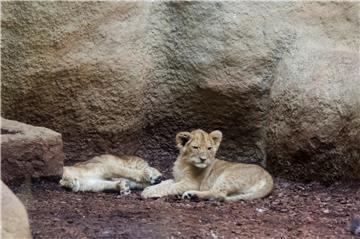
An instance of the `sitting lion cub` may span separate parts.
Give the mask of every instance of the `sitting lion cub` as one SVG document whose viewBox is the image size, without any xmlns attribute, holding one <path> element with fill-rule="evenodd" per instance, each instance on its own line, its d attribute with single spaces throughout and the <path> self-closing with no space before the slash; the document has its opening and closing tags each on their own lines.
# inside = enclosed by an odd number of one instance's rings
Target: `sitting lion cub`
<svg viewBox="0 0 360 239">
<path fill-rule="evenodd" d="M 182 198 L 189 198 L 212 199 L 224 201 L 250 200 L 264 197 L 272 191 L 273 185 L 273 180 L 270 174 L 261 167 L 256 165 L 251 164 L 237 163 L 219 160 L 214 157 L 222 139 L 222 133 L 219 131 L 214 131 L 209 134 L 200 129 L 190 132 L 181 132 L 176 135 L 176 143 L 180 153 L 174 165 L 173 170 L 174 180 L 167 180 L 157 185 L 147 187 L 142 193 L 142 197 L 146 198 L 161 197 L 168 195 L 173 195 L 182 194 Z"/>
<path fill-rule="evenodd" d="M 149 166 L 147 162 L 140 158 L 135 156 L 123 156 L 119 157 L 111 155 L 100 155 L 102 156 L 97 156 L 87 161 L 78 163 L 73 166 L 67 166 L 63 168 L 63 175 L 59 185 L 72 189 L 74 191 L 90 191 L 97 192 L 105 190 L 118 190 L 122 194 L 129 194 L 131 189 L 142 189 L 151 184 L 155 184 L 161 182 L 161 173 L 156 169 Z"/>
</svg>

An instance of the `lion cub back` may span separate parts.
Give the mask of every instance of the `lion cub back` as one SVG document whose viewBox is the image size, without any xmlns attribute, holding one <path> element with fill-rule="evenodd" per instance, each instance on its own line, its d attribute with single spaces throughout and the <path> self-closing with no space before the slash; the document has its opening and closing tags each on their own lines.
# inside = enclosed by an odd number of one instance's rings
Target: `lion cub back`
<svg viewBox="0 0 360 239">
<path fill-rule="evenodd" d="M 89 160 L 82 162 L 77 163 L 72 166 L 68 166 L 64 167 L 64 176 L 75 177 L 90 177 L 111 178 L 113 173 L 117 171 L 122 168 L 133 169 L 145 169 L 149 167 L 148 163 L 141 158 L 136 156 L 128 156 L 126 155 L 122 156 L 118 156 L 107 154 L 96 156 Z"/>
<path fill-rule="evenodd" d="M 150 166 L 148 164 L 146 161 L 139 157 L 135 156 L 130 156 L 126 155 L 118 156 L 108 154 L 104 154 L 104 155 L 97 156 L 87 161 L 78 163 L 73 166 L 78 166 L 81 168 L 90 168 L 96 165 L 97 167 L 100 164 L 104 166 L 111 167 L 116 167 L 121 166 L 134 169 L 144 169 Z"/>
</svg>

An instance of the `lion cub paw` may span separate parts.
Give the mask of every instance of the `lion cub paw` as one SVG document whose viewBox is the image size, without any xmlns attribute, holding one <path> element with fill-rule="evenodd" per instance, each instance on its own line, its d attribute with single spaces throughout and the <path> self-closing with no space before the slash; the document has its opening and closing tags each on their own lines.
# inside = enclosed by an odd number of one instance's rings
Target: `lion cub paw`
<svg viewBox="0 0 360 239">
<path fill-rule="evenodd" d="M 197 193 L 196 191 L 186 191 L 184 194 L 183 192 L 182 199 L 194 199 L 198 198 Z"/>
<path fill-rule="evenodd" d="M 120 190 L 120 195 L 125 195 L 123 196 L 131 194 L 131 192 L 130 188 L 128 188 L 126 189 Z"/>
<path fill-rule="evenodd" d="M 127 180 L 123 180 L 121 181 L 117 184 L 117 188 L 119 191 L 120 195 L 127 195 L 131 194 L 131 191 L 129 186 L 129 182 Z"/>
</svg>

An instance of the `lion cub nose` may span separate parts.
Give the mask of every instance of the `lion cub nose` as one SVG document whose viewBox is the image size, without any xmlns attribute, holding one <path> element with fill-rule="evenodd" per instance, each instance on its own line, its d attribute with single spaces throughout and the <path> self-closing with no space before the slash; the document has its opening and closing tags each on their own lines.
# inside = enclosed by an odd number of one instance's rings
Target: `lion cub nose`
<svg viewBox="0 0 360 239">
<path fill-rule="evenodd" d="M 163 179 L 163 177 L 162 176 L 158 176 L 155 180 L 155 183 L 153 184 L 159 184 Z"/>
<path fill-rule="evenodd" d="M 203 162 L 207 159 L 205 158 L 200 157 L 200 161 Z"/>
</svg>

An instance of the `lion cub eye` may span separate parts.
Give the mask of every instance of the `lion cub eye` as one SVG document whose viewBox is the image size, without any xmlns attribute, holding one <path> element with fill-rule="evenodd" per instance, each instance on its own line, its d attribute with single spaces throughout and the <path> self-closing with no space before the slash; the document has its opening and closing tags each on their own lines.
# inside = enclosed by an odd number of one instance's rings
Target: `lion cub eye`
<svg viewBox="0 0 360 239">
<path fill-rule="evenodd" d="M 208 150 L 211 150 L 212 148 L 213 147 L 208 147 Z"/>
<path fill-rule="evenodd" d="M 196 149 L 200 148 L 197 146 L 192 146 L 192 148 Z"/>
</svg>

